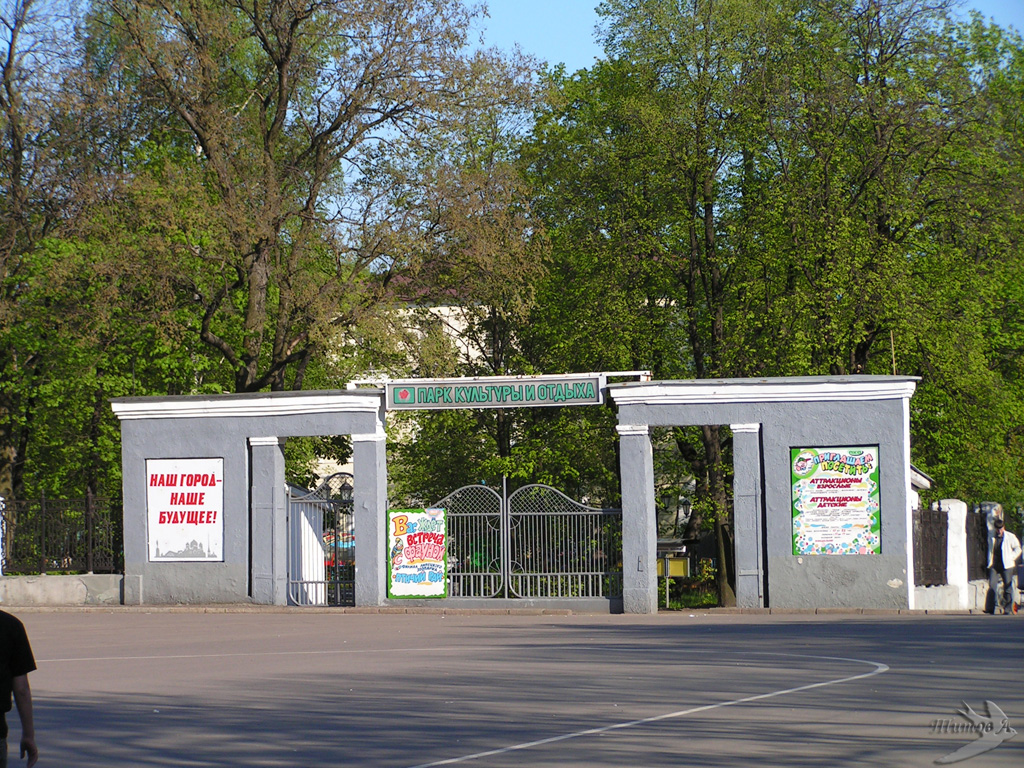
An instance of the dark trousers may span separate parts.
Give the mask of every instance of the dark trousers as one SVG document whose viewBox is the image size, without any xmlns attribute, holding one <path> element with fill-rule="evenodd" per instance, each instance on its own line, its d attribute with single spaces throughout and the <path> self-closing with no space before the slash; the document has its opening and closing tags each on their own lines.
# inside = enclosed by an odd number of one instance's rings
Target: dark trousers
<svg viewBox="0 0 1024 768">
<path fill-rule="evenodd" d="M 1009 612 L 1015 597 L 1014 593 L 1013 582 L 1014 568 L 998 570 L 994 568 L 989 568 L 989 584 L 993 597 L 993 613 L 997 608 L 1002 608 L 1004 612 Z M 1002 586 L 1002 591 L 1000 591 L 1000 582 Z"/>
</svg>

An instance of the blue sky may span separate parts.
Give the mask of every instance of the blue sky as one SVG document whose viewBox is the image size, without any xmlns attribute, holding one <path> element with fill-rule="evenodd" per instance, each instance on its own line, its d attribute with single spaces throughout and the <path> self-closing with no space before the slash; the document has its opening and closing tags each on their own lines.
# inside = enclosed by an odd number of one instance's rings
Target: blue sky
<svg viewBox="0 0 1024 768">
<path fill-rule="evenodd" d="M 487 43 L 508 50 L 517 42 L 524 50 L 551 64 L 563 62 L 570 71 L 589 66 L 602 52 L 592 37 L 597 18 L 594 10 L 600 0 L 486 0 L 491 18 L 482 20 L 486 25 L 485 38 Z M 966 0 L 962 5 L 964 16 L 971 9 L 977 10 L 1000 25 L 1024 31 L 1024 0 Z"/>
</svg>

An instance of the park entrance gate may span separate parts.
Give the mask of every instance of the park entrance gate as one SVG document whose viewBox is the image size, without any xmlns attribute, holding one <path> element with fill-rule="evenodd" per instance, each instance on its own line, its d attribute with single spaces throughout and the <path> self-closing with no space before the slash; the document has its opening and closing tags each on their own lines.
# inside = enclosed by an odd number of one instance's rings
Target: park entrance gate
<svg viewBox="0 0 1024 768">
<path fill-rule="evenodd" d="M 626 613 L 657 612 L 657 511 L 651 428 L 725 423 L 733 432 L 737 604 L 742 607 L 764 607 L 791 608 L 914 607 L 912 531 L 910 525 L 909 402 L 918 379 L 904 376 L 869 376 L 654 382 L 642 375 L 639 382 L 607 385 L 608 376 L 625 377 L 624 373 L 552 377 L 517 377 L 395 382 L 341 391 L 291 392 L 114 399 L 112 406 L 120 421 L 125 519 L 123 599 L 127 606 L 165 603 L 286 605 L 291 597 L 301 602 L 328 602 L 328 586 L 337 583 L 337 600 L 347 591 L 342 578 L 327 578 L 324 548 L 309 568 L 322 570 L 319 590 L 299 573 L 291 584 L 284 443 L 290 436 L 351 435 L 358 571 L 354 597 L 359 606 L 387 606 L 386 579 L 387 452 L 386 413 L 401 407 L 511 407 L 602 403 L 606 388 L 617 409 L 622 507 L 622 610 Z M 871 448 L 883 461 L 879 483 L 881 552 L 838 557 L 794 555 L 792 450 L 834 450 L 838 447 Z M 528 544 L 517 512 L 502 505 L 498 515 L 499 540 L 475 554 L 456 529 L 454 560 L 487 576 L 478 587 L 496 595 L 566 594 L 576 590 L 610 594 L 618 590 L 619 548 L 606 540 L 592 547 L 583 534 L 574 539 L 602 563 L 567 567 L 543 561 L 561 553 L 574 558 L 556 526 L 550 544 Z M 151 463 L 174 463 L 180 476 L 208 475 L 218 484 L 202 511 L 202 531 L 165 510 L 161 487 L 152 485 Z M 210 541 L 214 557 L 167 557 L 166 540 L 184 536 Z M 313 523 L 291 522 L 299 540 L 315 541 L 325 529 Z M 460 576 L 452 592 L 473 590 L 472 580 Z M 455 526 L 461 525 L 454 498 L 449 500 Z M 307 501 L 316 509 L 328 509 L 322 498 Z"/>
<path fill-rule="evenodd" d="M 447 510 L 449 596 L 480 598 L 614 598 L 622 595 L 622 565 L 621 510 L 595 508 L 573 500 L 551 486 L 532 484 L 510 493 L 481 485 L 464 486 L 431 506 Z"/>
</svg>

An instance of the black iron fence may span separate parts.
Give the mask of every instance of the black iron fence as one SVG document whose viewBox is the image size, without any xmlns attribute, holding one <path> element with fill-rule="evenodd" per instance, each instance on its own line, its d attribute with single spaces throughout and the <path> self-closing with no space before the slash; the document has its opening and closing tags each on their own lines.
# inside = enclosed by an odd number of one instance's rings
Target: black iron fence
<svg viewBox="0 0 1024 768">
<path fill-rule="evenodd" d="M 914 509 L 913 514 L 914 577 L 916 586 L 937 586 L 946 584 L 948 524 L 946 511 L 937 509 Z"/>
<path fill-rule="evenodd" d="M 44 497 L 28 500 L 0 499 L 0 533 L 2 544 L 3 573 L 7 575 L 51 573 L 120 573 L 123 569 L 122 507 L 120 500 L 89 496 L 83 499 L 51 499 Z"/>
</svg>

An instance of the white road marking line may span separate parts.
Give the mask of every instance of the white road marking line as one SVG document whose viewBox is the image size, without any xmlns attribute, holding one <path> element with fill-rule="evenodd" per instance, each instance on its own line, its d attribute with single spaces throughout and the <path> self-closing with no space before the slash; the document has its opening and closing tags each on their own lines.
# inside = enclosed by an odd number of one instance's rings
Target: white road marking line
<svg viewBox="0 0 1024 768">
<path fill-rule="evenodd" d="M 433 646 L 420 648 L 388 648 L 354 649 L 342 648 L 300 651 L 294 650 L 250 652 L 231 652 L 216 654 L 183 654 L 132 656 L 69 657 L 57 658 L 36 658 L 37 664 L 44 663 L 114 661 L 179 659 L 230 658 L 270 656 L 283 656 L 353 654 L 373 654 L 384 653 L 389 654 L 413 652 L 448 653 L 464 653 L 468 650 L 475 650 L 477 646 L 449 646 L 445 647 Z M 557 644 L 540 644 L 546 648 L 554 646 L 561 648 L 570 647 L 576 651 L 586 648 L 601 649 L 606 646 L 598 644 L 587 646 L 576 644 L 565 645 Z M 693 649 L 679 649 L 679 651 L 700 654 L 703 650 Z M 763 655 L 774 655 L 766 652 L 759 652 Z"/>
<path fill-rule="evenodd" d="M 419 652 L 443 653 L 448 652 L 465 652 L 464 648 L 455 647 L 449 648 L 428 647 L 424 648 L 366 649 L 362 650 L 341 648 L 316 651 L 301 651 L 297 650 L 254 652 L 241 652 L 214 654 L 185 654 L 130 656 L 77 657 L 43 659 L 36 659 L 37 664 L 48 663 L 75 662 L 122 661 L 141 660 L 145 661 L 179 659 L 210 659 L 278 656 L 315 656 L 320 655 L 396 653 Z"/>
<path fill-rule="evenodd" d="M 618 723 L 596 728 L 588 729 L 472 754 L 416 765 L 411 768 L 427 768 L 464 762 L 490 756 L 499 755 L 576 738 L 629 728 L 727 707 L 844 683 L 866 678 L 889 671 L 888 665 L 866 660 L 805 654 L 799 654 L 801 658 L 850 662 L 871 665 L 875 669 L 862 674 L 795 687 L 692 708 L 631 721 Z M 796 656 L 796 654 L 768 653 L 762 655 L 788 656 Z"/>
</svg>

